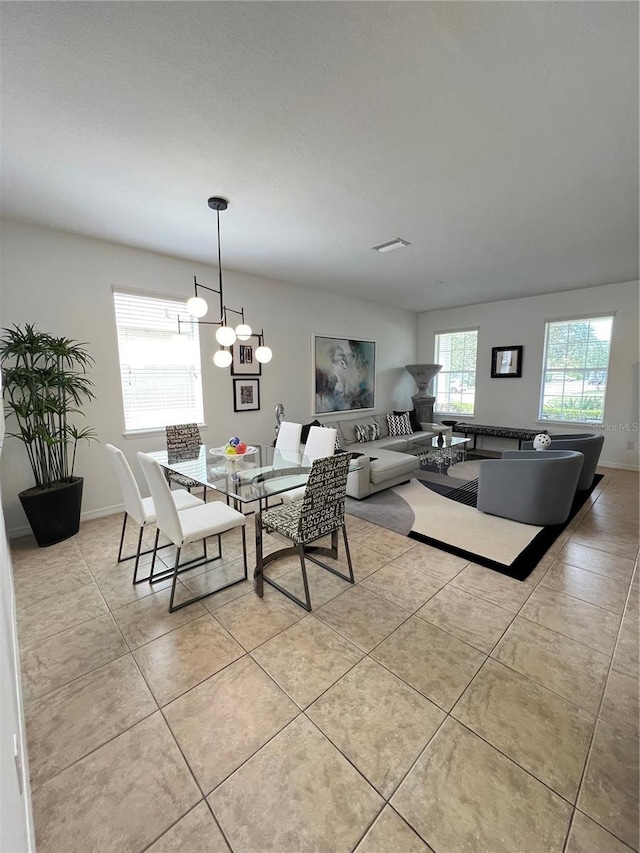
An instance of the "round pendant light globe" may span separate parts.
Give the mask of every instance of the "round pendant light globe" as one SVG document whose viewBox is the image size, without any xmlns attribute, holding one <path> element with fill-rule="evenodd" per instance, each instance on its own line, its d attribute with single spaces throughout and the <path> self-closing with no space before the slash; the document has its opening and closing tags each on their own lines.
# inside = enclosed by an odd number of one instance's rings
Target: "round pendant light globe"
<svg viewBox="0 0 640 853">
<path fill-rule="evenodd" d="M 252 334 L 252 329 L 248 324 L 242 323 L 237 326 L 235 330 L 235 334 L 239 340 L 244 341 L 249 340 Z"/>
<path fill-rule="evenodd" d="M 255 352 L 256 359 L 261 363 L 267 363 L 271 361 L 273 356 L 272 350 L 267 346 L 262 345 L 257 348 Z"/>
<path fill-rule="evenodd" d="M 213 361 L 216 366 L 222 368 L 229 367 L 232 362 L 232 354 L 226 350 L 218 350 L 213 357 Z"/>
<path fill-rule="evenodd" d="M 194 296 L 189 299 L 186 305 L 188 313 L 195 318 L 202 318 L 207 314 L 208 308 L 207 302 L 201 297 Z"/>
<path fill-rule="evenodd" d="M 226 326 L 221 326 L 216 332 L 215 336 L 218 343 L 222 346 L 232 346 L 236 339 L 236 333 L 233 328 Z"/>
</svg>

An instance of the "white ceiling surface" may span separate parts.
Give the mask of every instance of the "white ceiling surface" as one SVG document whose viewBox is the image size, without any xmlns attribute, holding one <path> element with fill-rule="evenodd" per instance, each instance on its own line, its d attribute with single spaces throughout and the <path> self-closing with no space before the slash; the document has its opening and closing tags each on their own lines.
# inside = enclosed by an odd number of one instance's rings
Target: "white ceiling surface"
<svg viewBox="0 0 640 853">
<path fill-rule="evenodd" d="M 204 262 L 215 261 L 215 215 L 205 204 L 214 193 L 230 198 L 230 209 L 221 215 L 223 267 L 420 311 L 636 279 L 638 275 L 638 4 L 631 2 L 190 2 L 11 2 L 2 4 L 2 212 L 6 216 Z M 398 236 L 410 242 L 411 247 L 381 256 L 370 247 Z"/>
</svg>

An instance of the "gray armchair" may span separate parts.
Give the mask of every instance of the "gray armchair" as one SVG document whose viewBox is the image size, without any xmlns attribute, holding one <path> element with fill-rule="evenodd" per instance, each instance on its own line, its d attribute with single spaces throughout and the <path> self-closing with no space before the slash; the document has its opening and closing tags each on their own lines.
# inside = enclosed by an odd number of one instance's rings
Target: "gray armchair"
<svg viewBox="0 0 640 853">
<path fill-rule="evenodd" d="M 532 451 L 505 451 L 501 459 L 481 461 L 478 490 L 477 509 L 483 512 L 528 524 L 544 526 L 564 523 L 569 515 L 582 469 L 584 457 L 582 453 L 566 450 Z"/>
<path fill-rule="evenodd" d="M 591 487 L 604 442 L 604 434 L 585 433 L 583 434 L 550 434 L 551 440 L 550 450 L 561 450 L 581 452 L 584 456 L 584 462 L 577 488 L 580 492 Z M 533 442 L 523 442 L 522 449 L 529 450 L 533 448 Z"/>
</svg>

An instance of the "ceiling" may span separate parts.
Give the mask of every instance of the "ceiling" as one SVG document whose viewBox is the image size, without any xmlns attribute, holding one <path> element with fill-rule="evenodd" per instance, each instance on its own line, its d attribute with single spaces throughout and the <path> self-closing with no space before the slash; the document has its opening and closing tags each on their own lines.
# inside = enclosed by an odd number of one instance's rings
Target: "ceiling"
<svg viewBox="0 0 640 853">
<path fill-rule="evenodd" d="M 226 195 L 231 205 L 221 216 L 223 267 L 418 311 L 638 279 L 638 3 L 621 2 L 2 2 L 2 215 L 203 262 L 216 261 L 215 214 L 206 207 L 209 195 Z M 399 236 L 412 245 L 385 255 L 370 247 Z"/>
</svg>

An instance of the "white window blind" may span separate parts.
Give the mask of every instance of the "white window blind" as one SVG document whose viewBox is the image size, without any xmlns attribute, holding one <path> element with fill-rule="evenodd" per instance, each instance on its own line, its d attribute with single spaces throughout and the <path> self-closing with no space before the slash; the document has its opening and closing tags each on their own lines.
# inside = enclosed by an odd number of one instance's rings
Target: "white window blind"
<svg viewBox="0 0 640 853">
<path fill-rule="evenodd" d="M 198 325 L 189 323 L 182 324 L 179 335 L 177 317 L 188 318 L 185 301 L 114 291 L 114 299 L 126 431 L 161 428 L 171 423 L 203 423 L 203 409 Z"/>
<path fill-rule="evenodd" d="M 477 329 L 441 333 L 435 334 L 435 363 L 443 365 L 435 379 L 436 411 L 444 413 L 457 413 L 470 415 L 474 414 L 478 333 Z"/>
<path fill-rule="evenodd" d="M 564 422 L 603 423 L 613 320 L 613 315 L 591 318 L 578 318 L 546 322 L 543 374 L 540 407 L 540 419 Z"/>
</svg>

